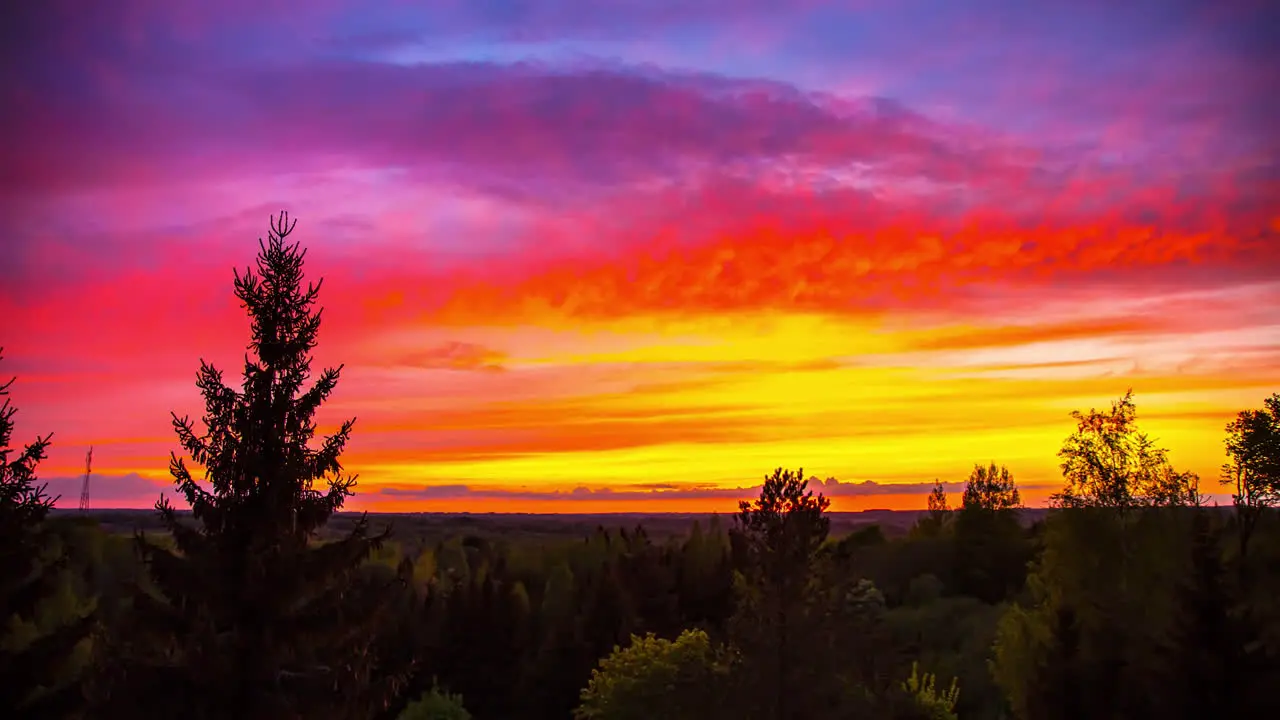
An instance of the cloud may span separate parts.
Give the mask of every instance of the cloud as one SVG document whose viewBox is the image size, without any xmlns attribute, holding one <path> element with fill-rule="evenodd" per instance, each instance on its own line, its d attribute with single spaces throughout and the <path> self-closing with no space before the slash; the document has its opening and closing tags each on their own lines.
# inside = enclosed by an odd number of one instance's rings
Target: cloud
<svg viewBox="0 0 1280 720">
<path fill-rule="evenodd" d="M 1033 325 L 999 325 L 969 332 L 959 328 L 956 332 L 942 331 L 916 341 L 913 345 L 920 350 L 961 350 L 983 348 L 1001 348 L 1056 341 L 1130 335 L 1147 334 L 1171 328 L 1175 324 L 1166 318 L 1137 316 L 1133 317 L 1090 318 L 1072 322 L 1060 323 L 1043 322 Z"/>
<path fill-rule="evenodd" d="M 707 187 L 672 190 L 665 201 L 642 206 L 676 208 L 629 223 L 629 227 L 605 234 L 619 238 L 612 248 L 556 264 L 515 253 L 485 270 L 485 275 L 458 276 L 460 287 L 447 302 L 441 319 L 452 322 L 476 321 L 483 317 L 508 317 L 512 323 L 540 312 L 580 318 L 608 318 L 646 311 L 665 315 L 700 311 L 712 313 L 767 308 L 856 314 L 913 304 L 933 308 L 979 300 L 990 288 L 1014 286 L 1046 290 L 1058 284 L 1094 281 L 1111 285 L 1129 271 L 1156 272 L 1147 276 L 1153 283 L 1164 277 L 1217 283 L 1196 269 L 1215 266 L 1235 278 L 1275 278 L 1280 265 L 1280 242 L 1264 207 L 1228 215 L 1212 209 L 1219 205 L 1206 197 L 1203 204 L 1118 204 L 1089 213 L 1045 213 L 1036 219 L 985 208 L 952 217 L 908 204 L 890 204 L 856 191 L 780 192 L 725 182 Z M 614 215 L 613 226 L 628 226 L 626 210 Z M 1145 221 L 1130 219 L 1142 209 Z"/>
<path fill-rule="evenodd" d="M 100 475 L 95 473 L 91 476 L 90 495 L 91 508 L 143 507 L 152 505 L 163 496 L 179 505 L 184 502 L 174 491 L 172 483 L 153 480 L 134 473 L 119 475 Z M 56 505 L 60 508 L 78 508 L 83 480 L 83 476 L 77 477 L 58 476 L 41 478 L 39 482 L 47 484 L 46 493 L 52 497 L 59 497 Z"/>
<path fill-rule="evenodd" d="M 937 182 L 1023 178 L 1034 171 L 995 148 L 983 149 L 956 128 L 946 128 L 885 100 L 851 101 L 796 90 L 781 82 L 735 80 L 703 73 L 681 73 L 612 66 L 566 70 L 532 64 L 509 66 L 481 63 L 455 63 L 413 67 L 332 62 L 290 67 L 235 70 L 195 70 L 201 96 L 177 102 L 167 96 L 192 82 L 186 77 L 156 78 L 118 94 L 64 100 L 72 106 L 61 112 L 34 99 L 20 109 L 6 131 L 15 141 L 6 153 L 5 192 L 39 195 L 107 185 L 158 184 L 194 175 L 209 180 L 270 171 L 284 163 L 293 169 L 311 167 L 317 159 L 340 154 L 368 167 L 408 168 L 479 185 L 493 185 L 514 174 L 530 181 L 572 183 L 574 187 L 624 185 L 716 167 L 784 161 L 798 167 L 871 166 L 886 179 L 916 177 Z"/>
<path fill-rule="evenodd" d="M 442 345 L 411 353 L 399 359 L 399 363 L 425 369 L 435 369 L 469 371 L 500 372 L 505 369 L 502 364 L 506 357 L 505 353 L 471 343 L 453 341 Z"/>
<path fill-rule="evenodd" d="M 473 487 L 465 484 L 433 485 L 416 487 L 383 486 L 365 491 L 370 495 L 402 500 L 458 500 L 463 499 L 512 501 L 577 502 L 592 503 L 604 500 L 612 502 L 665 502 L 675 500 L 724 500 L 730 508 L 735 500 L 757 498 L 762 486 L 730 487 L 717 487 L 670 483 L 657 487 L 646 485 L 632 485 L 594 488 L 579 486 L 568 489 L 548 489 Z M 919 496 L 921 507 L 934 486 L 934 482 L 879 483 L 875 481 L 843 482 L 832 477 L 824 481 L 813 476 L 809 481 L 809 489 L 830 498 L 859 498 Z M 964 491 L 965 482 L 941 483 L 946 492 L 957 495 Z M 1057 487 L 1032 483 L 1025 488 L 1035 493 Z M 366 497 L 364 501 L 376 504 L 379 498 Z"/>
</svg>

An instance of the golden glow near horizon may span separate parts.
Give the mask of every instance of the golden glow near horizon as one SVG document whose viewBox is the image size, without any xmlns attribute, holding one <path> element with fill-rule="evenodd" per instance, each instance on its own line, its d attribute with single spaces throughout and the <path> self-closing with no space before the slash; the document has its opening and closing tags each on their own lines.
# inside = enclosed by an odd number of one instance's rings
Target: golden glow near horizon
<svg viewBox="0 0 1280 720">
<path fill-rule="evenodd" d="M 1070 410 L 1104 406 L 1134 386 L 1143 428 L 1169 448 L 1175 465 L 1199 471 L 1211 485 L 1222 457 L 1222 427 L 1237 410 L 1258 404 L 1280 381 L 1274 366 L 1241 364 L 1242 349 L 1275 342 L 1275 327 L 1255 328 L 1234 338 L 1220 330 L 1141 329 L 1142 322 L 1078 316 L 1072 322 L 962 317 L 957 322 L 908 313 L 864 317 L 768 311 L 682 317 L 668 323 L 658 316 L 582 321 L 573 327 L 560 315 L 545 326 L 441 328 L 418 320 L 362 337 L 353 331 L 344 378 L 323 418 L 359 417 L 345 465 L 362 478 L 353 508 L 496 512 L 731 511 L 773 466 L 804 467 L 807 474 L 841 483 L 818 489 L 833 497 L 833 510 L 919 507 L 932 479 L 961 483 L 974 463 L 1007 463 L 1023 486 L 1028 502 L 1039 502 L 1058 486 L 1056 451 L 1072 427 Z M 162 455 L 174 443 L 159 435 L 107 444 L 112 466 L 98 466 L 103 475 L 134 473 L 164 482 Z M 170 395 L 195 414 L 195 387 L 177 386 Z M 49 474 L 68 472 L 63 459 Z"/>
</svg>

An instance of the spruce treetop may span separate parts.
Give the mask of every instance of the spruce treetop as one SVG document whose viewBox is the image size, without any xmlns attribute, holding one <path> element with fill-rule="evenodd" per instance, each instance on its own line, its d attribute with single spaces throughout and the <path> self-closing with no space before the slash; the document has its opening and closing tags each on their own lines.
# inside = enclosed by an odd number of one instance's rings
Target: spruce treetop
<svg viewBox="0 0 1280 720">
<path fill-rule="evenodd" d="M 15 449 L 10 447 L 14 426 L 13 419 L 18 409 L 10 403 L 9 390 L 15 379 L 0 383 L 0 398 L 4 399 L 0 407 L 0 527 L 5 532 L 14 532 L 31 527 L 43 520 L 58 498 L 46 496 L 45 485 L 37 485 L 36 467 L 44 458 L 52 436 L 37 437 L 32 443 L 26 446 L 10 461 Z M 0 360 L 3 351 L 0 347 Z"/>
<path fill-rule="evenodd" d="M 349 420 L 315 449 L 309 446 L 316 429 L 314 414 L 335 388 L 343 366 L 324 369 L 308 390 L 303 387 L 311 377 L 312 351 L 316 344 L 323 311 L 314 307 L 322 282 L 304 284 L 303 268 L 306 252 L 296 243 L 284 242 L 296 224 L 284 213 L 272 220 L 268 240 L 260 241 L 255 270 L 235 271 L 235 294 L 251 319 L 251 338 L 245 358 L 242 390 L 226 386 L 221 372 L 202 359 L 197 384 L 205 400 L 204 435 L 199 435 L 189 417 L 172 416 L 181 447 L 204 469 L 210 490 L 197 483 L 183 460 L 172 453 L 170 471 L 196 517 L 211 532 L 232 529 L 225 526 L 232 517 L 241 517 L 258 527 L 284 530 L 302 542 L 329 519 L 352 493 L 356 477 L 342 475 L 339 459 L 355 420 Z M 156 507 L 170 519 L 173 509 L 163 499 Z M 314 484 L 328 477 L 328 487 L 320 491 Z"/>
</svg>

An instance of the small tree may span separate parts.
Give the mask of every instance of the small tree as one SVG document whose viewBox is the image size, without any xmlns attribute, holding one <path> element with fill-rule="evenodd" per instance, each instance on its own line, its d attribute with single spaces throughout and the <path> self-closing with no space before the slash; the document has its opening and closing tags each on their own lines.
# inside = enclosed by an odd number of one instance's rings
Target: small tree
<svg viewBox="0 0 1280 720">
<path fill-rule="evenodd" d="M 924 537 L 931 538 L 941 536 L 952 513 L 946 491 L 940 479 L 937 479 L 927 499 L 927 514 L 917 520 L 911 530 L 912 537 Z"/>
<path fill-rule="evenodd" d="M 56 590 L 66 556 L 48 557 L 43 531 L 45 519 L 58 498 L 46 495 L 46 485 L 37 484 L 36 467 L 44 458 L 52 435 L 38 437 L 15 456 L 11 445 L 15 409 L 8 398 L 13 379 L 0 385 L 0 464 L 0 623 L 32 620 Z M 95 618 L 89 613 L 40 636 L 19 642 L 8 636 L 0 639 L 0 716 L 13 719 L 73 717 L 83 708 L 83 694 L 80 681 L 66 682 L 61 678 L 75 648 L 87 638 Z"/>
<path fill-rule="evenodd" d="M 159 595 L 138 592 L 127 674 L 112 701 L 127 703 L 112 710 L 119 715 L 132 711 L 147 717 L 223 718 L 363 718 L 385 708 L 401 676 L 384 670 L 375 675 L 374 628 L 380 605 L 396 596 L 359 576 L 365 560 L 388 535 L 369 536 L 363 515 L 349 535 L 337 541 L 316 543 L 318 531 L 352 493 L 356 478 L 342 475 L 339 459 L 355 421 L 347 421 L 315 449 L 310 444 L 316 429 L 314 414 L 337 385 L 340 369 L 325 369 L 307 390 L 321 314 L 313 308 L 321 284 L 302 286 L 305 251 L 283 242 L 294 227 L 283 212 L 257 256 L 257 272 L 235 273 L 235 292 L 252 321 L 241 391 L 223 384 L 222 373 L 203 361 L 197 383 L 205 399 L 204 434 L 198 434 L 191 420 L 172 416 L 180 444 L 204 470 L 207 486 L 196 481 L 183 460 L 174 455 L 169 469 L 197 524 L 187 522 L 162 498 L 156 507 L 177 548 L 173 552 L 138 535 L 137 543 Z"/>
<path fill-rule="evenodd" d="M 940 480 L 936 480 L 928 499 L 927 504 L 927 508 L 930 516 L 934 521 L 940 527 L 951 510 L 945 490 Z"/>
<path fill-rule="evenodd" d="M 1227 425 L 1225 445 L 1230 461 L 1223 466 L 1222 483 L 1233 486 L 1232 496 L 1236 514 L 1240 556 L 1247 555 L 1248 545 L 1259 518 L 1268 508 L 1280 505 L 1280 394 L 1274 394 L 1265 400 L 1263 409 L 1242 411 Z"/>
</svg>

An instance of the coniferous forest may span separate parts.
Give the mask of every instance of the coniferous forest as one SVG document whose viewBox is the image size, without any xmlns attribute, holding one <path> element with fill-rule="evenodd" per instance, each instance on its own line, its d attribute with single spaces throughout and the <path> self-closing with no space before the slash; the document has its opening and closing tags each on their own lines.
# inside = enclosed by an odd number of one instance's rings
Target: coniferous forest
<svg viewBox="0 0 1280 720">
<path fill-rule="evenodd" d="M 321 438 L 313 417 L 341 379 L 341 368 L 313 368 L 310 356 L 320 336 L 319 286 L 304 277 L 304 249 L 287 239 L 295 226 L 282 213 L 250 269 L 234 275 L 234 291 L 250 321 L 248 351 L 238 379 L 202 362 L 195 385 L 205 404 L 202 418 L 172 417 L 177 442 L 169 467 L 181 503 L 158 502 L 150 528 L 123 533 L 89 515 L 55 511 L 38 477 L 50 430 L 22 428 L 5 386 L 0 431 L 0 718 L 261 719 L 370 718 L 512 720 L 732 719 L 1182 719 L 1280 718 L 1280 393 L 1259 400 L 1223 428 L 1227 463 L 1218 479 L 1175 470 L 1163 448 L 1140 430 L 1133 393 L 1063 423 L 1062 486 L 1047 512 L 1025 510 L 1015 478 L 999 463 L 976 464 L 961 497 L 948 497 L 940 482 L 908 533 L 872 524 L 836 534 L 825 497 L 811 490 L 803 470 L 776 469 L 766 476 L 760 496 L 731 515 L 695 521 L 679 533 L 651 533 L 642 524 L 573 534 L 502 534 L 463 525 L 433 536 L 340 510 L 359 488 L 341 458 L 354 421 Z M 1228 507 L 1205 502 L 1207 492 L 1231 492 Z"/>
</svg>

